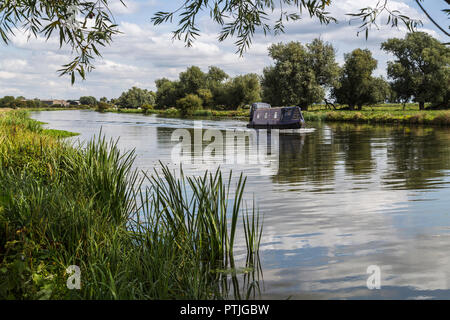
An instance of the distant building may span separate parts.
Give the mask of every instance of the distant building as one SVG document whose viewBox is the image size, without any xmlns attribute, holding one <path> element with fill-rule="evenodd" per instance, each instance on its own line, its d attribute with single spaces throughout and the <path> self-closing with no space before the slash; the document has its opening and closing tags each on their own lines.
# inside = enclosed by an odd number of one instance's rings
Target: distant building
<svg viewBox="0 0 450 320">
<path fill-rule="evenodd" d="M 67 100 L 68 103 L 72 106 L 77 106 L 81 105 L 80 101 L 78 100 Z"/>
<path fill-rule="evenodd" d="M 70 103 L 64 100 L 41 100 L 41 102 L 45 104 L 50 106 L 59 105 L 66 107 L 70 105 Z"/>
</svg>

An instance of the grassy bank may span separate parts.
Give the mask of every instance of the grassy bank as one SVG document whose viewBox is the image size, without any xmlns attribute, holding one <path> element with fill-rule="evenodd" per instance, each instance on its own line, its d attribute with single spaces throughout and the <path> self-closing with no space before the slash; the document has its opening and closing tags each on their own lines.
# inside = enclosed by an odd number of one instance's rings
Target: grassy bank
<svg viewBox="0 0 450 320">
<path fill-rule="evenodd" d="M 258 250 L 261 231 L 258 216 L 254 211 L 242 214 L 241 208 L 245 179 L 241 176 L 234 193 L 228 192 L 232 179 L 223 178 L 220 171 L 190 178 L 181 174 L 178 178 L 164 166 L 152 174 L 141 176 L 133 168 L 135 152 L 121 153 L 114 142 L 108 142 L 101 138 L 91 141 L 83 148 L 76 148 L 62 140 L 20 111 L 12 111 L 0 116 L 0 299 L 202 299 L 245 298 L 256 292 L 258 271 Z M 239 269 L 234 260 L 234 241 L 240 232 L 245 241 L 247 259 Z M 81 290 L 71 290 L 65 285 L 70 274 L 65 270 L 71 265 L 79 266 L 81 273 Z"/>
<path fill-rule="evenodd" d="M 227 111 L 211 110 L 201 109 L 203 110 L 195 110 L 190 117 L 205 117 L 228 118 L 232 118 L 236 119 L 241 118 L 248 118 L 249 114 L 249 110 L 231 110 Z M 148 114 L 146 115 L 157 114 L 162 116 L 173 117 L 181 117 L 182 115 L 180 111 L 174 108 L 164 109 L 166 110 L 153 109 L 145 111 L 138 109 L 108 109 L 103 112 L 125 113 L 138 114 Z"/>
<path fill-rule="evenodd" d="M 440 110 L 419 110 L 418 104 L 413 103 L 409 103 L 404 106 L 401 104 L 383 104 L 363 107 L 362 110 L 346 110 L 346 106 L 337 106 L 336 109 L 322 105 L 313 105 L 303 112 L 306 121 L 343 122 L 367 123 L 413 124 L 450 126 L 450 111 Z M 249 116 L 249 110 L 233 110 L 229 111 L 207 110 L 197 110 L 189 117 L 224 118 L 247 120 Z M 165 110 L 148 110 L 146 114 L 157 114 L 169 117 L 182 117 L 181 113 L 176 108 L 172 108 Z M 131 113 L 144 113 L 144 110 L 134 109 L 110 109 L 106 112 Z"/>
<path fill-rule="evenodd" d="M 317 121 L 332 122 L 374 123 L 435 125 L 442 126 L 450 126 L 450 111 L 444 110 L 419 110 L 418 104 L 410 103 L 404 106 L 401 104 L 383 104 L 363 107 L 362 110 L 347 110 L 345 106 L 337 106 L 335 110 L 324 105 L 314 105 L 303 111 L 304 117 L 307 122 Z M 196 110 L 188 118 L 207 118 L 248 120 L 249 116 L 249 110 L 242 109 L 225 111 L 213 110 Z M 167 117 L 183 117 L 181 113 L 175 108 L 171 108 L 164 110 L 151 109 L 146 111 L 138 109 L 111 109 L 113 108 L 102 111 L 107 112 L 142 114 L 156 114 Z"/>
<path fill-rule="evenodd" d="M 404 110 L 402 105 L 397 105 L 381 105 L 370 107 L 363 107 L 362 110 L 328 110 L 321 106 L 314 107 L 307 111 L 303 112 L 306 121 L 342 122 L 369 123 L 381 123 L 404 124 L 416 124 L 431 125 L 450 126 L 450 111 L 444 110 L 419 110 L 418 105 L 414 104 L 408 104 Z"/>
</svg>

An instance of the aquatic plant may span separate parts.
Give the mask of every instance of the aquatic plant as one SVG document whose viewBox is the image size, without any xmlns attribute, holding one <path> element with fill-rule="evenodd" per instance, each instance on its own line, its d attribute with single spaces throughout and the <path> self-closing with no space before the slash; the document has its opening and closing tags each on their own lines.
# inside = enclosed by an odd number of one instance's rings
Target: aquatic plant
<svg viewBox="0 0 450 320">
<path fill-rule="evenodd" d="M 235 185 L 231 175 L 225 180 L 220 170 L 197 177 L 185 177 L 181 169 L 178 176 L 163 165 L 153 172 L 140 175 L 134 167 L 135 153 L 131 151 L 123 153 L 118 149 L 116 141 L 106 141 L 102 135 L 80 148 L 45 134 L 38 125 L 29 124 L 25 114 L 8 114 L 9 119 L 0 120 L 0 226 L 0 298 L 25 299 L 200 299 L 247 298 L 257 294 L 260 270 L 258 252 L 262 229 L 258 214 L 254 208 L 247 210 L 242 209 L 245 179 L 241 174 Z M 66 268 L 71 265 L 79 266 L 81 271 L 81 290 L 69 290 L 66 286 L 67 277 Z M 247 257 L 239 264 L 235 262 L 236 241 L 238 237 L 246 241 L 237 249 Z M 9 134 L 14 127 L 15 134 Z"/>
</svg>

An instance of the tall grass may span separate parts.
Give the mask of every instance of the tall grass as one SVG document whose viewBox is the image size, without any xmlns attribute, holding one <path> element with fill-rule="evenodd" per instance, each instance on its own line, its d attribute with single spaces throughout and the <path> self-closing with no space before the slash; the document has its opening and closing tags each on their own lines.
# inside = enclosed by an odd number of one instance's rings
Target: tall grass
<svg viewBox="0 0 450 320">
<path fill-rule="evenodd" d="M 179 177 L 163 165 L 152 173 L 139 174 L 134 165 L 135 155 L 133 151 L 122 153 L 117 147 L 117 142 L 107 141 L 100 136 L 82 148 L 75 148 L 67 143 L 42 134 L 38 127 L 28 126 L 26 117 L 12 115 L 8 121 L 0 120 L 0 136 L 4 142 L 0 146 L 0 288 L 0 298 L 29 299 L 201 299 L 248 298 L 257 294 L 260 270 L 258 252 L 262 229 L 257 211 L 242 209 L 245 179 L 241 174 L 235 186 L 231 174 L 226 180 L 220 171 L 208 172 L 199 177 L 185 177 L 181 169 Z M 66 286 L 67 275 L 64 270 L 72 264 L 81 268 L 81 290 L 69 290 Z M 235 252 L 237 238 L 245 239 L 239 248 L 246 258 L 236 263 Z M 25 161 L 12 161 L 30 153 L 35 159 L 32 165 Z M 13 126 L 16 131 L 16 135 L 7 135 Z"/>
</svg>

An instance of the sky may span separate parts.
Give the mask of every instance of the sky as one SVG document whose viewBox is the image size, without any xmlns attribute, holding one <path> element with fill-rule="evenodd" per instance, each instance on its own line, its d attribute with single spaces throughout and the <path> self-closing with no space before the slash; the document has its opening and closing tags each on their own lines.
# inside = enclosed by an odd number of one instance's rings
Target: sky
<svg viewBox="0 0 450 320">
<path fill-rule="evenodd" d="M 187 48 L 182 41 L 172 40 L 171 32 L 176 28 L 175 24 L 153 26 L 150 19 L 158 11 L 171 11 L 181 4 L 182 0 L 169 1 L 159 0 L 125 0 L 126 8 L 117 0 L 110 0 L 110 8 L 122 34 L 115 36 L 111 45 L 102 49 L 102 58 L 95 59 L 95 68 L 84 81 L 80 79 L 72 86 L 68 76 L 59 77 L 57 71 L 62 65 L 71 61 L 70 50 L 59 49 L 58 38 L 52 37 L 46 42 L 42 37 L 27 39 L 27 35 L 18 31 L 9 45 L 0 44 L 0 96 L 9 95 L 45 99 L 77 99 L 81 96 L 89 96 L 115 98 L 133 86 L 155 91 L 155 80 L 164 77 L 174 80 L 189 66 L 196 65 L 206 72 L 209 66 L 218 66 L 231 76 L 249 73 L 262 74 L 263 69 L 273 63 L 268 54 L 267 48 L 274 43 L 294 41 L 305 43 L 311 42 L 315 38 L 320 38 L 333 44 L 336 50 L 336 59 L 341 66 L 344 61 L 344 54 L 358 48 L 368 48 L 379 62 L 375 75 L 386 76 L 386 62 L 394 58 L 380 50 L 381 43 L 389 38 L 403 38 L 406 33 L 406 27 L 393 28 L 381 24 L 379 30 L 372 28 L 366 41 L 364 34 L 357 36 L 358 22 L 349 23 L 349 18 L 346 14 L 368 6 L 375 6 L 378 0 L 334 0 L 329 11 L 338 19 L 339 23 L 326 26 L 320 24 L 317 20 L 305 16 L 299 21 L 286 23 L 285 33 L 277 36 L 258 33 L 254 37 L 252 47 L 241 57 L 237 54 L 233 38 L 220 43 L 217 39 L 219 28 L 211 22 L 207 14 L 201 14 L 198 20 L 201 34 L 192 47 Z M 413 18 L 422 20 L 424 25 L 418 30 L 427 32 L 441 41 L 448 42 L 448 38 L 431 23 L 413 0 L 389 0 L 389 7 Z M 448 18 L 440 11 L 446 7 L 445 0 L 424 0 L 423 5 L 428 11 L 444 28 L 448 28 Z"/>
</svg>

